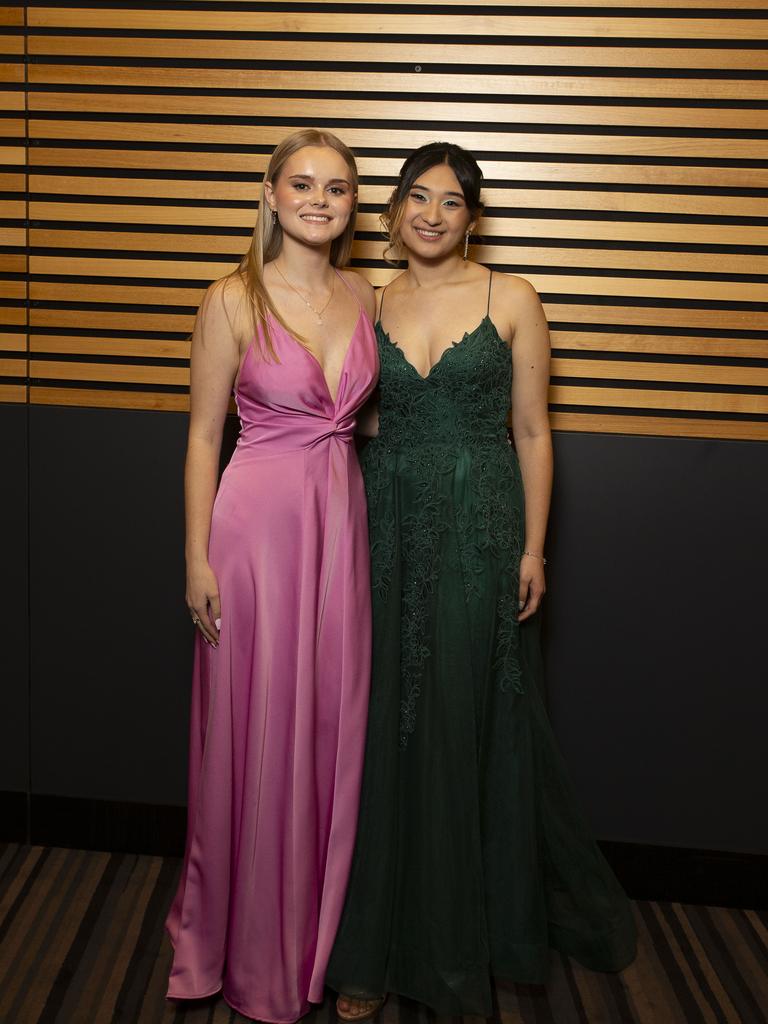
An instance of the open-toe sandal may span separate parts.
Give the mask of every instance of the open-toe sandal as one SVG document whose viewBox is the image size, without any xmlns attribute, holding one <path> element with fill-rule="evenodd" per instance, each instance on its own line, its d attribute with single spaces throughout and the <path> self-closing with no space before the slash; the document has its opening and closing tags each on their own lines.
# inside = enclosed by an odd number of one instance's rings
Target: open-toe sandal
<svg viewBox="0 0 768 1024">
<path fill-rule="evenodd" d="M 340 1010 L 339 1005 L 339 999 L 336 1002 L 336 1012 L 337 1020 L 343 1022 L 343 1024 L 360 1024 L 360 1022 L 369 1021 L 376 1017 L 382 1008 L 386 1000 L 386 995 L 375 999 L 358 999 L 357 997 L 341 996 L 339 998 L 354 999 L 358 1001 L 370 1004 L 368 1009 L 358 1014 L 351 1013 L 347 1014 Z"/>
</svg>

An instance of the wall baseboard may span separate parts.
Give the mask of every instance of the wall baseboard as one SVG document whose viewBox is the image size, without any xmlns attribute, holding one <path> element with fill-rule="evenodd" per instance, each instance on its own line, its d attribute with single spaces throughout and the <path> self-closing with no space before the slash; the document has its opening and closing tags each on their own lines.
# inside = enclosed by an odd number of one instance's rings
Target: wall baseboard
<svg viewBox="0 0 768 1024">
<path fill-rule="evenodd" d="M 714 851 L 602 840 L 601 849 L 630 897 L 640 900 L 651 900 L 754 909 L 768 909 L 768 856 L 726 851 Z M 38 845 L 180 857 L 184 850 L 187 808 L 34 794 L 30 802 L 32 843 Z M 26 793 L 0 793 L 0 838 L 14 842 L 25 842 L 27 805 Z"/>
<path fill-rule="evenodd" d="M 12 791 L 0 791 L 0 840 L 8 842 L 24 843 L 27 839 L 28 805 L 28 796 L 26 792 Z"/>
<path fill-rule="evenodd" d="M 31 798 L 31 839 L 33 844 L 39 845 L 166 856 L 179 856 L 183 855 L 186 827 L 187 807 L 143 804 L 139 803 L 33 794 Z"/>
<path fill-rule="evenodd" d="M 634 899 L 763 910 L 768 908 L 768 855 L 684 848 L 601 840 L 599 845 L 628 894 Z"/>
</svg>

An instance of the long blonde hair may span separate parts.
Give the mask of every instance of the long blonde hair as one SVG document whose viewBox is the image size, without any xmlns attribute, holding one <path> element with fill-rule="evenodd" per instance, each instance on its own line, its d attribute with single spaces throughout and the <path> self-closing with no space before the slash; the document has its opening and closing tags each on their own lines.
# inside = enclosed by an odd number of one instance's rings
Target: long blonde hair
<svg viewBox="0 0 768 1024">
<path fill-rule="evenodd" d="M 264 266 L 279 256 L 283 241 L 283 231 L 278 219 L 272 216 L 265 198 L 264 183 L 262 183 L 258 212 L 250 246 L 233 276 L 239 275 L 245 286 L 245 295 L 250 311 L 255 334 L 260 323 L 264 346 L 270 358 L 277 359 L 271 340 L 267 315 L 271 314 L 281 325 L 296 336 L 295 331 L 286 324 L 276 309 L 264 285 Z M 334 134 L 323 130 L 301 129 L 279 143 L 272 155 L 264 177 L 264 182 L 276 183 L 287 160 L 303 147 L 330 147 L 341 155 L 349 170 L 353 195 L 353 205 L 349 221 L 342 234 L 331 242 L 330 264 L 340 269 L 349 263 L 353 242 L 358 201 L 358 172 L 354 156 L 349 148 Z"/>
</svg>

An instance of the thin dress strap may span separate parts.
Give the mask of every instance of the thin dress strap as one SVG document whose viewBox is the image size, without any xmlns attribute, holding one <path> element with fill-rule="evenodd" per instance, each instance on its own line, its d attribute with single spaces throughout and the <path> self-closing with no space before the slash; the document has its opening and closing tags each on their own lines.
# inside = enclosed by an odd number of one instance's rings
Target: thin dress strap
<svg viewBox="0 0 768 1024">
<path fill-rule="evenodd" d="M 362 303 L 359 297 L 355 291 L 347 281 L 338 269 L 339 268 L 334 267 L 333 269 L 336 274 L 341 280 L 344 285 L 350 292 L 353 295 L 361 309 L 363 308 Z"/>
<path fill-rule="evenodd" d="M 489 317 L 490 312 L 491 290 L 492 285 L 493 271 L 489 271 L 489 282 L 488 293 L 486 314 L 486 318 Z"/>
<path fill-rule="evenodd" d="M 385 294 L 387 289 L 390 285 L 387 285 L 382 289 L 381 300 L 379 307 L 378 318 L 378 322 L 381 323 L 382 317 Z"/>
</svg>

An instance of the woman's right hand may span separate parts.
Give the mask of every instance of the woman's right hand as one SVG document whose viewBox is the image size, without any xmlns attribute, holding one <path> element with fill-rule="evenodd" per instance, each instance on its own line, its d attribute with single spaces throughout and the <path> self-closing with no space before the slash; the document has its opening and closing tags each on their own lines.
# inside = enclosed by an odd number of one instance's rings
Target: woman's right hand
<svg viewBox="0 0 768 1024">
<path fill-rule="evenodd" d="M 217 579 L 209 563 L 205 561 L 188 566 L 187 573 L 186 602 L 192 616 L 193 621 L 202 634 L 204 639 L 215 647 L 218 647 L 221 610 Z"/>
</svg>

